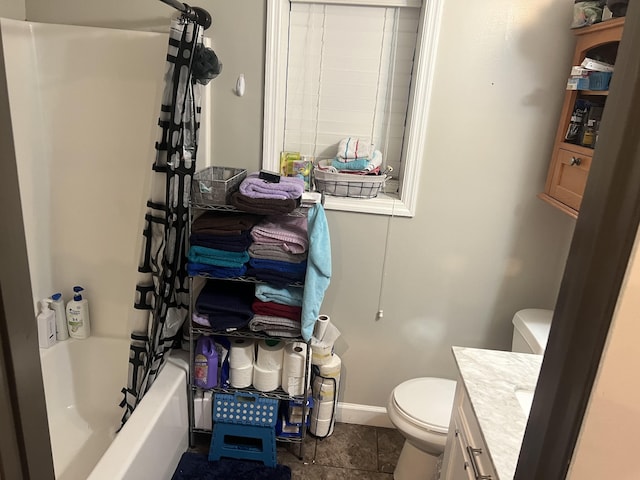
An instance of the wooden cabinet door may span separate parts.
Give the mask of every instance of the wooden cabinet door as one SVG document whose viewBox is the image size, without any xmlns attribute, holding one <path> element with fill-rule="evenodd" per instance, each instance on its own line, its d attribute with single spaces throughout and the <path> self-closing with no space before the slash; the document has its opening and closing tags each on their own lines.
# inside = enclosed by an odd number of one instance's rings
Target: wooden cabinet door
<svg viewBox="0 0 640 480">
<path fill-rule="evenodd" d="M 591 163 L 591 156 L 586 155 L 561 148 L 557 150 L 552 181 L 551 180 L 550 196 L 574 209 L 578 212 L 582 200 Z"/>
</svg>

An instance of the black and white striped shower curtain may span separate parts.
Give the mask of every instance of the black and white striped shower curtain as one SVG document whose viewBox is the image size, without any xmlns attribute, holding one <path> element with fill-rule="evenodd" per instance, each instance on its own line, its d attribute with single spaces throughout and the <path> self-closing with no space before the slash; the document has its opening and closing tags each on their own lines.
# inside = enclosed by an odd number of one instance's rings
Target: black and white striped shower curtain
<svg viewBox="0 0 640 480">
<path fill-rule="evenodd" d="M 122 420 L 124 424 L 154 381 L 175 343 L 180 341 L 182 324 L 188 315 L 189 287 L 186 266 L 186 252 L 188 212 L 191 179 L 195 169 L 200 109 L 199 85 L 192 80 L 192 62 L 197 44 L 202 42 L 202 28 L 194 22 L 180 18 L 172 21 L 169 39 L 164 92 L 159 120 L 159 139 L 156 143 L 156 157 L 152 169 L 151 192 L 145 217 L 142 254 L 138 270 L 139 276 L 136 288 L 134 321 L 132 327 L 127 385 L 123 390 L 124 398 L 121 404 L 125 409 Z"/>
</svg>

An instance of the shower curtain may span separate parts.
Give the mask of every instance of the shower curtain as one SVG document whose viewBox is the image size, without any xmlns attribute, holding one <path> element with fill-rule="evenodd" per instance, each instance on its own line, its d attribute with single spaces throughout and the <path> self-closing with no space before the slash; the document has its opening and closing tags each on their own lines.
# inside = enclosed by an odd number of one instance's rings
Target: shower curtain
<svg viewBox="0 0 640 480">
<path fill-rule="evenodd" d="M 189 287 L 186 266 L 186 248 L 191 177 L 195 170 L 200 109 L 199 85 L 192 79 L 192 63 L 197 45 L 202 42 L 202 28 L 194 22 L 181 18 L 172 21 L 169 38 L 164 92 L 158 124 L 159 128 L 155 162 L 152 167 L 151 192 L 146 211 L 138 281 L 136 287 L 134 306 L 135 310 L 130 343 L 128 383 L 122 390 L 124 398 L 120 406 L 125 408 L 122 420 L 124 424 L 152 384 L 165 362 L 165 357 L 180 340 L 182 325 L 188 313 Z"/>
</svg>

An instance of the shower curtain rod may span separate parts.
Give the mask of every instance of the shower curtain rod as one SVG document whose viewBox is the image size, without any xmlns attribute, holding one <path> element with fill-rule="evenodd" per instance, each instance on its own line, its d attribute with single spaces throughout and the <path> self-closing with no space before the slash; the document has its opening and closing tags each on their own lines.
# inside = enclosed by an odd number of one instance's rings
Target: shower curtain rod
<svg viewBox="0 0 640 480">
<path fill-rule="evenodd" d="M 159 0 L 184 14 L 188 18 L 194 21 L 198 24 L 202 26 L 205 30 L 211 26 L 212 22 L 211 15 L 204 9 L 197 7 L 192 7 L 185 3 L 183 3 L 177 0 Z"/>
</svg>

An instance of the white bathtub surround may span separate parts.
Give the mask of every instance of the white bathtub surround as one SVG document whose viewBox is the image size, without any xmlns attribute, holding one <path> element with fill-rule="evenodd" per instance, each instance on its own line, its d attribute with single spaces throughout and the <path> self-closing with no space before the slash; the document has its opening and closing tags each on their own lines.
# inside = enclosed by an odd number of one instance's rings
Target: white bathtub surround
<svg viewBox="0 0 640 480">
<path fill-rule="evenodd" d="M 60 480 L 72 480 L 88 478 L 101 480 L 155 478 L 169 478 L 181 454 L 187 447 L 186 359 L 172 358 L 163 370 L 148 395 L 149 399 L 142 404 L 123 430 L 116 435 L 122 414 L 120 389 L 126 380 L 128 340 L 91 337 L 84 340 L 69 339 L 40 352 L 50 434 L 56 478 Z M 152 477 L 146 477 L 146 471 L 154 472 Z"/>
<path fill-rule="evenodd" d="M 528 417 L 526 410 L 518 397 L 518 392 L 533 392 L 536 386 L 543 355 L 459 347 L 452 347 L 459 372 L 484 438 L 491 459 L 500 480 L 504 480 L 513 478 Z"/>
</svg>

